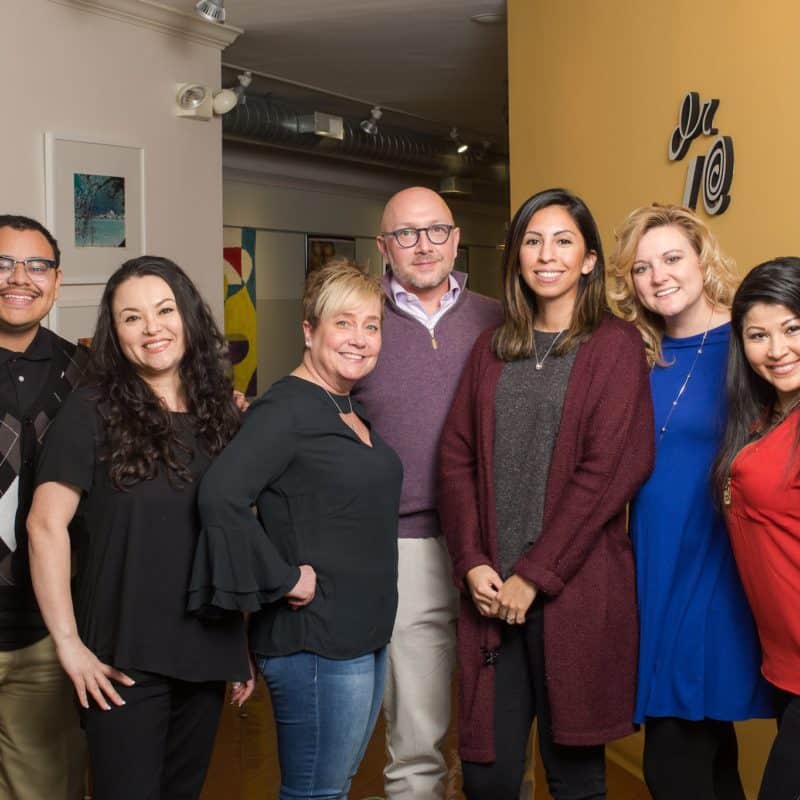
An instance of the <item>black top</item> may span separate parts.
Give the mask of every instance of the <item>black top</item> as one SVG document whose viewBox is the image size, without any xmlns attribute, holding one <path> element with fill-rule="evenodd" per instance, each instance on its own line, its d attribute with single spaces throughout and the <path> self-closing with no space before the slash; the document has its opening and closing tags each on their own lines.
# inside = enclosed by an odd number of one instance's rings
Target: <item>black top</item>
<svg viewBox="0 0 800 800">
<path fill-rule="evenodd" d="M 308 651 L 330 658 L 355 658 L 385 645 L 390 638 L 397 606 L 397 521 L 403 467 L 393 450 L 372 430 L 372 447 L 365 445 L 340 417 L 336 405 L 349 410 L 349 399 L 339 396 L 334 401 L 319 385 L 291 376 L 281 379 L 248 410 L 242 429 L 209 469 L 200 487 L 199 502 L 204 531 L 192 583 L 194 608 L 209 604 L 224 608 L 263 609 L 251 617 L 250 646 L 259 655 L 273 656 Z M 316 598 L 307 606 L 293 612 L 282 596 L 298 582 L 300 564 L 311 564 L 317 573 Z M 250 511 L 255 502 L 259 519 Z"/>
<path fill-rule="evenodd" d="M 81 376 L 88 360 L 88 352 L 40 326 L 35 337 L 23 353 L 0 348 L 0 652 L 28 647 L 48 634 L 38 608 L 30 581 L 27 539 L 25 524 L 34 488 L 36 457 L 40 441 L 61 405 Z"/>
<path fill-rule="evenodd" d="M 76 614 L 80 638 L 101 660 L 123 670 L 130 669 L 191 681 L 244 680 L 249 676 L 241 615 L 230 614 L 210 623 L 186 612 L 187 589 L 199 528 L 196 505 L 196 483 L 211 461 L 196 438 L 191 414 L 171 414 L 179 438 L 195 452 L 190 469 L 196 480 L 182 487 L 174 486 L 162 469 L 155 479 L 140 482 L 125 491 L 117 490 L 110 481 L 106 462 L 101 461 L 103 425 L 93 390 L 79 389 L 69 396 L 48 435 L 38 465 L 37 484 L 52 481 L 71 485 L 83 490 L 78 512 L 88 533 L 79 566 Z"/>
</svg>

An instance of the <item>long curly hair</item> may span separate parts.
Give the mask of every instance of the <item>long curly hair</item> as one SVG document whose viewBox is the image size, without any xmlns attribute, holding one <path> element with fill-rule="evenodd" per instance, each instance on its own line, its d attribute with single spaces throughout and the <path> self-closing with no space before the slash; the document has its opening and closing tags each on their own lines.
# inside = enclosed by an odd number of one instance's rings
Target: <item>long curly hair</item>
<svg viewBox="0 0 800 800">
<path fill-rule="evenodd" d="M 121 350 L 113 315 L 113 302 L 117 289 L 128 280 L 151 276 L 161 278 L 173 292 L 184 329 L 185 351 L 179 367 L 182 389 L 198 438 L 211 457 L 225 446 L 239 427 L 240 414 L 235 406 L 224 340 L 207 305 L 188 276 L 172 261 L 158 256 L 143 256 L 126 262 L 111 276 L 105 287 L 91 348 L 90 383 L 97 391 L 105 435 L 103 459 L 108 462 L 110 478 L 117 488 L 125 489 L 156 476 L 160 465 L 165 466 L 170 483 L 181 485 L 192 481 L 190 467 L 194 453 L 179 438 L 170 413 Z"/>
<path fill-rule="evenodd" d="M 704 221 L 689 209 L 679 206 L 654 203 L 636 209 L 629 214 L 616 234 L 616 246 L 609 260 L 607 279 L 607 293 L 610 306 L 614 314 L 636 325 L 644 341 L 649 364 L 664 365 L 661 343 L 664 333 L 664 322 L 661 316 L 646 309 L 639 299 L 634 286 L 632 271 L 638 247 L 643 236 L 654 228 L 673 226 L 679 229 L 691 244 L 700 261 L 705 296 L 712 305 L 729 309 L 738 282 L 733 261 L 723 253 L 716 238 Z"/>
</svg>

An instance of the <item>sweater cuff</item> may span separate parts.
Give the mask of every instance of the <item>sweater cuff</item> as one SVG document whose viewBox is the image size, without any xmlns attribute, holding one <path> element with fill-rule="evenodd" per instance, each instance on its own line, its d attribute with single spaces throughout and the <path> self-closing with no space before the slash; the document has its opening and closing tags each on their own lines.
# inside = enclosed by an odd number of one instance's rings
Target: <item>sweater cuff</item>
<svg viewBox="0 0 800 800">
<path fill-rule="evenodd" d="M 523 558 L 514 565 L 513 572 L 533 584 L 536 589 L 551 597 L 557 596 L 564 588 L 564 582 L 558 575 L 551 571 L 536 565 L 526 564 Z"/>
</svg>

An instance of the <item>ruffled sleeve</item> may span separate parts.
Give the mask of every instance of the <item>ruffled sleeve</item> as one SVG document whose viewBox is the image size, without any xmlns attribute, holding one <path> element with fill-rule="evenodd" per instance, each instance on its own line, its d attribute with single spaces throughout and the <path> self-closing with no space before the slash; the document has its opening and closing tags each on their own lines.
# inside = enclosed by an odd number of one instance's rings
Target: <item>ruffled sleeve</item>
<svg viewBox="0 0 800 800">
<path fill-rule="evenodd" d="M 202 525 L 189 586 L 188 608 L 190 612 L 213 616 L 225 611 L 256 612 L 264 605 L 282 598 L 300 579 L 299 567 L 286 562 L 253 512 L 253 505 L 260 494 L 281 475 L 291 461 L 297 446 L 291 407 L 271 390 L 251 407 L 239 432 L 208 469 L 199 487 L 198 506 Z"/>
</svg>

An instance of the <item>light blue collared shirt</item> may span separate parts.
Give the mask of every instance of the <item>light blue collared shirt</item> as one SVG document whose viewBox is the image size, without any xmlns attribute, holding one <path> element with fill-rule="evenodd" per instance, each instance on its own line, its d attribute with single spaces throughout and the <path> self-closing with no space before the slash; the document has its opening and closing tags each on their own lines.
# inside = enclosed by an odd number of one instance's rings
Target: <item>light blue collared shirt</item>
<svg viewBox="0 0 800 800">
<path fill-rule="evenodd" d="M 449 288 L 440 301 L 439 306 L 433 314 L 428 314 L 415 294 L 404 289 L 394 277 L 391 278 L 390 287 L 393 300 L 400 309 L 424 325 L 431 333 L 440 319 L 455 303 L 461 291 L 460 285 L 451 272 L 449 276 Z"/>
</svg>

